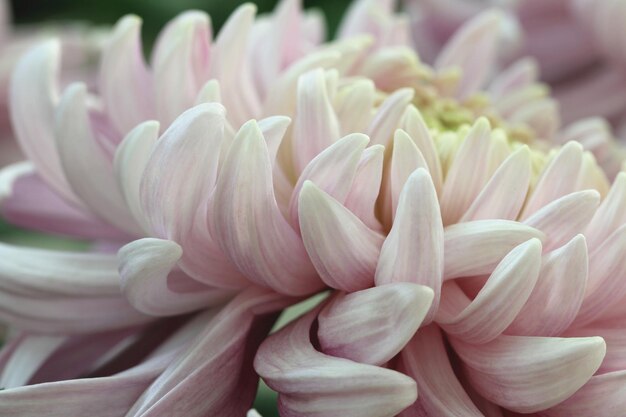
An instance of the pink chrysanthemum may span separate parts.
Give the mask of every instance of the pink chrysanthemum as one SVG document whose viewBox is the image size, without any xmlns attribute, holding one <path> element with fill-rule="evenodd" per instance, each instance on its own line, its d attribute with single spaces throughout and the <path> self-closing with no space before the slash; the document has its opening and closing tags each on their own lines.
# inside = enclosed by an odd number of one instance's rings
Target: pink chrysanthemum
<svg viewBox="0 0 626 417">
<path fill-rule="evenodd" d="M 592 154 L 570 139 L 589 140 L 585 130 L 561 130 L 553 101 L 521 64 L 491 80 L 501 14 L 488 11 L 460 29 L 430 68 L 410 49 L 407 18 L 393 14 L 391 1 L 364 0 L 353 4 L 335 43 L 322 44 L 320 16 L 302 12 L 298 0 L 285 0 L 272 15 L 256 18 L 253 5 L 240 6 L 212 42 L 209 17 L 200 12 L 185 12 L 164 28 L 148 66 L 141 53 L 138 17 L 124 17 L 113 30 L 103 52 L 99 82 L 93 89 L 76 82 L 61 91 L 55 78 L 59 60 L 58 43 L 47 42 L 27 53 L 18 66 L 10 88 L 13 125 L 30 162 L 9 167 L 1 173 L 3 213 L 12 221 L 31 228 L 98 241 L 92 253 L 65 253 L 0 246 L 0 318 L 11 326 L 13 334 L 0 356 L 0 414 L 76 416 L 95 412 L 113 416 L 243 416 L 251 406 L 259 373 L 279 394 L 282 416 L 500 415 L 509 411 L 547 415 L 614 415 L 625 399 L 613 393 L 624 386 L 619 328 L 623 298 L 626 174 L 618 174 L 612 185 Z M 330 294 L 327 301 L 263 341 L 280 310 L 322 290 Z M 556 137 L 566 145 L 551 149 Z"/>
</svg>

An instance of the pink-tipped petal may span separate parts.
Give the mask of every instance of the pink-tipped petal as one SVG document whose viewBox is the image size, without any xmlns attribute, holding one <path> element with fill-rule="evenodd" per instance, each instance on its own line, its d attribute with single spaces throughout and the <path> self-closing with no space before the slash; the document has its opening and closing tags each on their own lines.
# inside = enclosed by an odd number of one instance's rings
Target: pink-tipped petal
<svg viewBox="0 0 626 417">
<path fill-rule="evenodd" d="M 434 299 L 429 313 L 425 319 L 426 324 L 431 321 L 439 305 L 440 292 L 443 277 L 444 257 L 444 232 L 435 188 L 429 175 L 424 169 L 417 169 L 408 179 L 401 194 L 397 212 L 392 228 L 384 242 L 376 269 L 375 281 L 377 285 L 388 284 L 396 282 L 410 282 L 430 287 L 434 292 Z"/>
<path fill-rule="evenodd" d="M 543 242 L 545 235 L 540 231 L 529 226 L 517 222 L 504 220 L 480 220 L 447 226 L 444 230 L 444 279 L 451 279 L 460 277 L 490 274 L 503 257 L 520 244 L 532 238 L 537 238 Z"/>
<path fill-rule="evenodd" d="M 496 171 L 462 217 L 461 222 L 474 220 L 495 219 L 515 220 L 523 205 L 530 185 L 531 169 L 530 149 L 524 146 L 509 156 Z"/>
<path fill-rule="evenodd" d="M 87 107 L 87 93 L 86 86 L 82 84 L 73 84 L 64 92 L 57 109 L 57 117 L 55 133 L 59 155 L 67 180 L 74 191 L 91 211 L 121 229 L 138 235 L 142 233 L 129 211 L 125 200 L 114 176 L 112 163 L 97 142 L 92 128 Z"/>
<path fill-rule="evenodd" d="M 430 288 L 410 283 L 393 283 L 348 294 L 340 294 L 321 311 L 318 317 L 318 336 L 322 352 L 326 354 L 372 365 L 382 365 L 399 353 L 416 332 L 430 308 L 434 294 Z"/>
<path fill-rule="evenodd" d="M 0 375 L 0 387 L 6 389 L 18 387 L 26 385 L 39 368 L 54 351 L 66 341 L 67 337 L 51 335 L 29 335 L 24 339 L 4 366 Z"/>
<path fill-rule="evenodd" d="M 182 254 L 182 249 L 177 243 L 170 241 L 150 238 L 146 238 L 129 243 L 118 252 L 122 292 L 133 306 L 140 312 L 154 316 L 166 316 L 180 314 L 222 303 L 233 293 L 229 291 L 220 290 L 197 284 L 186 291 L 178 291 L 171 286 L 184 284 L 185 280 L 189 283 L 194 283 L 178 271 L 174 270 L 177 262 Z"/>
<path fill-rule="evenodd" d="M 254 362 L 254 368 L 271 388 L 279 392 L 279 407 L 281 415 L 290 416 L 330 417 L 339 415 L 347 417 L 392 417 L 415 401 L 417 394 L 414 380 L 393 370 L 326 355 L 316 350 L 311 343 L 310 336 L 311 326 L 319 309 L 316 309 L 266 339 L 259 349 Z"/>
<path fill-rule="evenodd" d="M 515 248 L 502 259 L 475 298 L 471 302 L 454 281 L 446 283 L 442 289 L 442 301 L 435 320 L 448 333 L 460 338 L 466 343 L 481 344 L 488 343 L 500 335 L 512 322 L 525 304 L 533 289 L 537 280 L 541 265 L 541 242 L 537 239 L 532 239 Z"/>
<path fill-rule="evenodd" d="M 312 181 L 321 189 L 339 202 L 344 203 L 354 179 L 363 152 L 370 140 L 365 134 L 353 133 L 339 140 L 318 154 L 303 170 L 293 191 L 290 203 L 290 213 L 292 224 L 298 225 L 298 206 L 300 191 L 306 181 Z"/>
<path fill-rule="evenodd" d="M 99 90 L 102 95 L 107 113 L 115 126 L 120 132 L 127 132 L 141 122 L 155 117 L 154 95 L 151 76 L 144 60 L 141 39 L 141 19 L 133 15 L 123 17 L 116 25 L 103 51 L 99 83 Z"/>
<path fill-rule="evenodd" d="M 309 72 L 301 76 L 298 81 L 296 115 L 294 121 L 294 139 L 293 150 L 297 171 L 301 172 L 310 161 L 336 141 L 340 137 L 339 123 L 331 102 L 329 89 L 325 71 L 320 68 Z"/>
<path fill-rule="evenodd" d="M 216 239 L 227 255 L 248 278 L 259 284 L 271 287 L 280 292 L 301 295 L 310 293 L 322 287 L 300 238 L 283 216 L 276 202 L 272 181 L 272 168 L 265 140 L 256 122 L 251 120 L 241 128 L 234 141 L 223 164 L 214 195 L 214 223 Z"/>
<path fill-rule="evenodd" d="M 434 323 L 419 330 L 401 354 L 404 371 L 416 381 L 419 394 L 419 402 L 425 414 L 407 415 L 402 414 L 402 417 L 420 417 L 435 416 L 458 417 L 479 417 L 483 416 L 470 399 L 457 378 L 451 365 L 441 331 Z M 407 412 L 418 407 L 417 403 L 407 410 Z"/>
<path fill-rule="evenodd" d="M 600 365 L 607 349 L 605 343 L 601 337 L 577 338 L 551 338 L 502 335 L 486 345 L 472 345 L 455 338 L 451 338 L 451 344 L 465 365 L 465 369 L 470 382 L 479 394 L 489 400 L 510 410 L 522 413 L 531 413 L 549 409 L 571 396 L 591 378 Z"/>
<path fill-rule="evenodd" d="M 331 287 L 347 291 L 354 291 L 367 288 L 373 284 L 377 261 L 383 241 L 383 237 L 370 229 L 357 217 L 346 208 L 310 181 L 304 183 L 300 193 L 299 216 L 302 239 L 313 264 L 324 282 Z"/>
<path fill-rule="evenodd" d="M 588 270 L 588 262 L 587 247 L 583 235 L 578 235 L 565 245 L 545 255 L 537 283 L 526 303 L 516 318 L 507 329 L 506 334 L 537 336 L 556 336 L 561 334 L 574 320 L 581 306 L 586 289 Z"/>
<path fill-rule="evenodd" d="M 576 235 L 583 232 L 591 220 L 600 202 L 600 196 L 598 192 L 594 190 L 585 190 L 572 193 L 559 198 L 546 205 L 524 220 L 524 224 L 528 225 L 542 231 L 546 236 L 545 249 L 550 250 L 563 245 L 570 240 Z"/>
<path fill-rule="evenodd" d="M 159 119 L 166 127 L 186 109 L 193 105 L 197 94 L 200 89 L 209 79 L 211 30 L 209 17 L 204 12 L 196 11 L 190 11 L 184 13 L 172 20 L 164 30 L 158 40 L 155 49 L 153 62 L 156 106 Z"/>
</svg>

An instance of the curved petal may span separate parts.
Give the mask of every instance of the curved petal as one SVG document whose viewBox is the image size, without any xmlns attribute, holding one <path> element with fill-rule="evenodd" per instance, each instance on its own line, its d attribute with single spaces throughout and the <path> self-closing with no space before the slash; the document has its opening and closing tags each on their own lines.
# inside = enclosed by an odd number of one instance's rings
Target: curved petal
<svg viewBox="0 0 626 417">
<path fill-rule="evenodd" d="M 401 353 L 402 363 L 404 372 L 416 381 L 419 393 L 419 402 L 424 409 L 426 416 L 483 417 L 482 413 L 476 408 L 458 380 L 451 365 L 441 331 L 434 323 L 419 330 L 418 332 Z M 409 409 L 416 408 L 417 403 Z"/>
<path fill-rule="evenodd" d="M 515 220 L 524 204 L 529 188 L 531 176 L 531 155 L 528 146 L 523 146 L 512 154 L 503 162 L 471 204 L 460 220 L 461 222 L 474 220 L 495 219 Z"/>
<path fill-rule="evenodd" d="M 600 205 L 588 225 L 585 231 L 585 235 L 588 241 L 590 247 L 594 248 L 598 245 L 619 227 L 626 222 L 626 173 L 618 173 L 609 192 Z"/>
<path fill-rule="evenodd" d="M 380 222 L 377 218 L 375 212 L 376 201 L 379 195 L 383 174 L 384 154 L 385 148 L 381 145 L 375 145 L 369 147 L 363 152 L 356 171 L 355 177 L 348 195 L 346 196 L 344 205 L 358 217 L 372 230 L 380 230 L 381 226 Z"/>
<path fill-rule="evenodd" d="M 21 342 L 4 366 L 0 375 L 0 387 L 7 389 L 18 387 L 26 385 L 37 370 L 55 350 L 65 342 L 67 337 L 63 336 L 45 335 L 29 335 Z"/>
<path fill-rule="evenodd" d="M 413 89 L 408 88 L 404 88 L 396 91 L 387 97 L 383 102 L 377 111 L 367 130 L 367 132 L 373 144 L 380 144 L 387 146 L 393 136 L 393 134 L 398 127 L 407 107 L 412 100 L 415 93 Z"/>
<path fill-rule="evenodd" d="M 60 45 L 58 41 L 48 41 L 34 48 L 23 56 L 14 69 L 15 76 L 11 79 L 9 100 L 12 125 L 21 147 L 28 159 L 32 161 L 42 178 L 64 198 L 80 207 L 80 201 L 73 193 L 65 177 L 57 150 L 54 135 L 55 111 L 59 98 L 59 93 L 57 84 L 60 62 Z"/>
<path fill-rule="evenodd" d="M 224 251 L 238 268 L 250 279 L 261 285 L 269 286 L 282 293 L 304 295 L 323 287 L 308 257 L 301 239 L 284 218 L 276 203 L 272 181 L 272 169 L 266 144 L 261 131 L 255 121 L 250 121 L 241 128 L 234 141 L 222 166 L 214 195 L 214 225 L 216 239 Z"/>
<path fill-rule="evenodd" d="M 298 81 L 296 114 L 294 118 L 293 149 L 296 168 L 298 172 L 302 171 L 310 161 L 340 138 L 339 123 L 329 96 L 335 92 L 329 90 L 326 72 L 320 68 L 301 75 Z"/>
<path fill-rule="evenodd" d="M 529 226 L 514 221 L 502 220 L 479 220 L 447 226 L 444 230 L 444 279 L 490 274 L 503 257 L 520 244 L 534 238 L 544 241 L 545 236 L 542 232 Z"/>
<path fill-rule="evenodd" d="M 191 291 L 176 291 L 172 286 L 171 280 L 184 283 L 186 278 L 174 269 L 182 254 L 182 248 L 174 242 L 165 240 L 147 238 L 132 242 L 123 247 L 118 253 L 122 292 L 133 306 L 140 312 L 154 316 L 166 316 L 186 313 L 204 307 L 208 307 L 223 303 L 233 292 L 197 285 L 193 286 Z"/>
<path fill-rule="evenodd" d="M 465 343 L 482 344 L 490 342 L 500 335 L 512 322 L 525 304 L 533 289 L 537 280 L 541 265 L 541 242 L 537 239 L 532 239 L 515 248 L 505 256 L 495 269 L 475 298 L 470 301 L 455 282 L 448 282 L 442 289 L 442 302 L 435 318 L 438 324 L 448 333 L 462 339 Z"/>
<path fill-rule="evenodd" d="M 444 259 L 444 232 L 435 188 L 429 175 L 425 169 L 418 169 L 408 178 L 401 195 L 396 217 L 391 230 L 383 244 L 376 269 L 375 281 L 377 285 L 399 282 L 411 282 L 429 287 L 434 291 L 434 299 L 429 313 L 425 319 L 426 324 L 430 322 L 438 308 L 443 275 Z"/>
<path fill-rule="evenodd" d="M 451 337 L 451 344 L 464 363 L 467 375 L 471 383 L 478 393 L 487 399 L 508 409 L 522 413 L 531 413 L 549 409 L 571 396 L 591 378 L 602 362 L 606 349 L 603 339 L 599 337 L 579 338 L 550 338 L 501 335 L 490 343 L 482 345 L 472 345 Z"/>
<path fill-rule="evenodd" d="M 550 250 L 561 246 L 570 240 L 576 235 L 583 232 L 588 223 L 590 222 L 600 202 L 600 196 L 598 192 L 594 190 L 585 190 L 572 193 L 559 198 L 536 211 L 533 215 L 525 219 L 523 223 L 542 231 L 546 235 L 545 246 L 545 250 Z"/>
<path fill-rule="evenodd" d="M 112 224 L 134 235 L 138 235 L 142 233 L 129 211 L 124 198 L 114 176 L 112 164 L 97 142 L 93 132 L 86 103 L 87 97 L 86 85 L 80 84 L 71 84 L 63 94 L 58 107 L 55 134 L 59 154 L 64 172 L 71 187 L 91 211 Z"/>
<path fill-rule="evenodd" d="M 210 20 L 206 13 L 198 11 L 189 11 L 183 13 L 169 23 L 160 36 L 155 47 L 153 63 L 155 88 L 155 96 L 158 118 L 166 127 L 184 111 L 194 104 L 196 96 L 201 87 L 209 80 L 210 47 L 211 35 Z"/>
<path fill-rule="evenodd" d="M 300 193 L 299 216 L 302 239 L 308 254 L 312 262 L 323 281 L 329 286 L 349 292 L 369 288 L 374 282 L 374 275 L 383 239 L 381 235 L 371 230 L 357 217 L 341 204 L 308 180 L 304 184 Z"/>
<path fill-rule="evenodd" d="M 117 22 L 103 51 L 98 86 L 103 99 L 107 114 L 117 129 L 124 134 L 141 122 L 155 118 L 154 95 L 152 81 L 152 77 L 144 61 L 141 40 L 141 19 L 133 15 L 123 17 Z"/>
<path fill-rule="evenodd" d="M 282 415 L 303 415 L 319 417 L 328 417 L 340 415 L 347 417 L 392 417 L 415 401 L 417 397 L 415 382 L 410 378 L 392 370 L 326 355 L 316 350 L 310 342 L 310 329 L 319 309 L 316 309 L 266 339 L 257 352 L 254 363 L 254 368 L 270 387 L 279 392 L 279 408 Z"/>
<path fill-rule="evenodd" d="M 341 134 L 344 135 L 354 132 L 366 132 L 371 119 L 371 112 L 374 107 L 375 97 L 375 84 L 369 79 L 360 79 L 355 81 L 347 86 L 340 88 L 335 99 L 335 107 L 341 130 Z"/>
<path fill-rule="evenodd" d="M 347 294 L 339 294 L 327 305 L 323 308 L 318 317 L 318 336 L 322 352 L 329 355 L 349 359 L 356 362 L 374 365 L 382 365 L 395 356 L 415 334 L 431 305 L 434 294 L 430 288 L 410 283 L 392 283 L 385 285 Z"/>
<path fill-rule="evenodd" d="M 583 235 L 578 235 L 565 245 L 545 255 L 543 261 L 537 282 L 528 300 L 516 318 L 506 330 L 506 334 L 536 336 L 555 336 L 559 335 L 572 324 L 581 306 L 587 285 L 588 263 L 587 247 Z"/>
<path fill-rule="evenodd" d="M 305 182 L 309 180 L 313 182 L 322 190 L 330 195 L 340 203 L 344 203 L 356 175 L 358 165 L 363 152 L 369 141 L 369 139 L 365 134 L 355 133 L 340 139 L 317 155 L 303 170 L 293 190 L 289 208 L 292 224 L 298 225 L 298 204 L 300 192 Z"/>
</svg>

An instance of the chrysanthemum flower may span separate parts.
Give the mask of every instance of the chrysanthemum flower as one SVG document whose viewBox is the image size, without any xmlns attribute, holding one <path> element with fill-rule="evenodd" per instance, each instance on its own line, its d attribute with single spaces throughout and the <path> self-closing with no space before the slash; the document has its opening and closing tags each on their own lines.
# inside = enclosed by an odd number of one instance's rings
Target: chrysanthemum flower
<svg viewBox="0 0 626 417">
<path fill-rule="evenodd" d="M 620 345 L 608 319 L 619 318 L 622 298 L 624 173 L 611 185 L 591 154 L 574 141 L 551 151 L 548 145 L 560 126 L 550 97 L 520 93 L 534 84 L 520 66 L 487 83 L 495 45 L 491 33 L 501 16 L 490 12 L 464 28 L 442 52 L 437 69 L 421 63 L 408 46 L 407 20 L 393 14 L 390 2 L 360 1 L 353 6 L 335 43 L 321 44 L 320 17 L 301 12 L 298 1 L 286 0 L 274 14 L 255 20 L 253 5 L 240 6 L 212 42 L 208 16 L 190 11 L 173 20 L 160 35 L 149 66 L 142 60 L 138 18 L 126 17 L 115 28 L 103 53 L 99 83 L 93 90 L 77 82 L 60 91 L 54 77 L 60 55 L 56 42 L 46 43 L 28 53 L 19 65 L 10 90 L 14 128 L 31 162 L 3 170 L 3 213 L 14 222 L 42 230 L 98 240 L 100 250 L 93 253 L 60 253 L 1 246 L 0 317 L 17 329 L 0 356 L 1 371 L 0 413 L 26 416 L 45 412 L 61 416 L 98 412 L 113 416 L 241 416 L 248 412 L 257 383 L 251 360 L 279 310 L 310 295 L 329 289 L 329 300 L 266 340 L 256 355 L 254 368 L 280 395 L 281 412 L 287 416 L 393 416 L 406 410 L 404 415 L 475 415 L 500 408 L 520 412 L 575 413 L 590 404 L 583 399 L 608 385 L 621 386 Z M 599 395 L 596 410 L 620 407 L 623 400 Z"/>
</svg>

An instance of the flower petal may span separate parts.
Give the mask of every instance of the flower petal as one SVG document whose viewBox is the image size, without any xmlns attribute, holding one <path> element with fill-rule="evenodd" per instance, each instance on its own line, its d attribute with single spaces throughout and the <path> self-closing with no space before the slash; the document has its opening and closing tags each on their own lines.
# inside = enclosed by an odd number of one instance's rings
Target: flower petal
<svg viewBox="0 0 626 417">
<path fill-rule="evenodd" d="M 356 171 L 355 177 L 350 190 L 345 200 L 344 205 L 358 217 L 362 220 L 364 224 L 373 230 L 381 230 L 381 225 L 375 214 L 375 208 L 381 185 L 383 173 L 384 154 L 385 148 L 381 145 L 375 145 L 369 147 L 363 152 Z"/>
<path fill-rule="evenodd" d="M 521 413 L 531 413 L 545 410 L 558 404 L 572 395 L 589 380 L 600 365 L 607 347 L 601 337 L 578 338 L 550 338 L 501 335 L 490 343 L 482 345 L 472 345 L 451 337 L 451 344 L 464 363 L 468 378 L 478 393 L 487 399 L 508 409 Z"/>
<path fill-rule="evenodd" d="M 448 416 L 481 417 L 483 416 L 470 399 L 458 380 L 450 363 L 441 331 L 434 323 L 419 330 L 418 332 L 401 353 L 402 363 L 405 372 L 417 382 L 419 396 L 419 402 L 428 416 L 434 415 Z M 417 407 L 417 403 L 409 409 Z"/>
<path fill-rule="evenodd" d="M 368 128 L 367 132 L 371 139 L 373 144 L 380 144 L 387 146 L 392 138 L 392 134 L 399 125 L 402 118 L 409 104 L 412 100 L 415 93 L 413 89 L 408 88 L 404 88 L 398 90 L 387 97 L 377 111 Z"/>
<path fill-rule="evenodd" d="M 182 248 L 174 242 L 165 240 L 147 238 L 132 242 L 123 247 L 118 253 L 122 292 L 133 306 L 139 311 L 152 316 L 166 316 L 180 314 L 223 303 L 233 292 L 198 285 L 192 286 L 192 290 L 180 292 L 171 287 L 173 281 L 181 283 L 185 282 L 185 276 L 174 269 L 182 254 Z M 187 277 L 187 281 L 193 282 Z"/>
<path fill-rule="evenodd" d="M 530 152 L 528 146 L 523 146 L 508 157 L 496 171 L 461 218 L 461 222 L 474 220 L 495 219 L 515 220 L 523 205 L 530 185 L 531 166 Z"/>
<path fill-rule="evenodd" d="M 279 408 L 282 415 L 303 415 L 319 417 L 343 416 L 348 417 L 392 417 L 415 401 L 417 395 L 415 383 L 411 378 L 391 370 L 366 364 L 357 363 L 346 359 L 329 356 L 315 350 L 310 339 L 310 330 L 319 308 L 310 313 L 270 336 L 260 347 L 254 362 L 255 369 L 270 387 L 279 392 Z"/>
<path fill-rule="evenodd" d="M 430 287 L 434 292 L 434 299 L 429 313 L 425 319 L 426 324 L 430 322 L 439 304 L 444 262 L 444 232 L 436 192 L 429 174 L 423 168 L 415 171 L 408 179 L 400 196 L 400 201 L 393 226 L 383 244 L 376 269 L 375 280 L 377 285 L 387 284 L 395 282 L 410 282 Z"/>
<path fill-rule="evenodd" d="M 393 283 L 347 294 L 338 294 L 318 315 L 318 336 L 322 352 L 329 355 L 349 359 L 356 362 L 374 365 L 381 365 L 393 358 L 415 334 L 431 305 L 434 294 L 430 288 L 410 283 Z"/>
<path fill-rule="evenodd" d="M 96 141 L 89 117 L 86 100 L 87 96 L 86 86 L 82 84 L 73 84 L 67 88 L 62 97 L 57 110 L 57 118 L 55 134 L 59 154 L 67 180 L 74 191 L 94 213 L 116 226 L 132 234 L 141 234 L 141 231 L 131 215 L 114 176 L 111 162 Z"/>
<path fill-rule="evenodd" d="M 284 218 L 276 203 L 272 181 L 272 169 L 266 144 L 261 132 L 255 121 L 250 121 L 241 128 L 234 141 L 223 164 L 214 195 L 214 226 L 218 243 L 233 262 L 249 279 L 261 285 L 269 286 L 280 292 L 300 295 L 310 293 L 322 287 L 300 238 Z"/>
<path fill-rule="evenodd" d="M 475 344 L 482 344 L 490 342 L 500 335 L 512 322 L 525 304 L 533 289 L 537 280 L 541 265 L 541 242 L 537 239 L 531 239 L 515 248 L 505 256 L 495 269 L 475 298 L 470 301 L 454 281 L 446 283 L 442 289 L 442 302 L 435 318 L 437 322 L 447 333 L 460 338 L 465 342 Z"/>
<path fill-rule="evenodd" d="M 619 227 L 626 222 L 626 173 L 618 173 L 609 192 L 600 205 L 592 218 L 585 231 L 585 235 L 589 243 L 589 246 L 593 248 L 600 244 L 612 233 Z"/>
<path fill-rule="evenodd" d="M 377 261 L 383 241 L 383 237 L 370 229 L 357 217 L 341 204 L 308 180 L 304 184 L 300 193 L 299 216 L 302 239 L 313 264 L 323 281 L 329 286 L 349 292 L 367 288 L 373 284 Z"/>
<path fill-rule="evenodd" d="M 124 17 L 117 22 L 103 51 L 99 82 L 98 86 L 106 108 L 107 114 L 117 129 L 124 133 L 129 131 L 142 121 L 149 120 L 155 118 L 154 96 L 152 77 L 144 61 L 141 40 L 141 19 L 133 14 Z"/>
<path fill-rule="evenodd" d="M 517 222 L 505 220 L 481 220 L 450 225 L 444 229 L 444 279 L 490 274 L 503 257 L 520 244 L 532 238 L 537 238 L 542 241 L 546 238 L 542 232 L 529 226 Z"/>
</svg>

